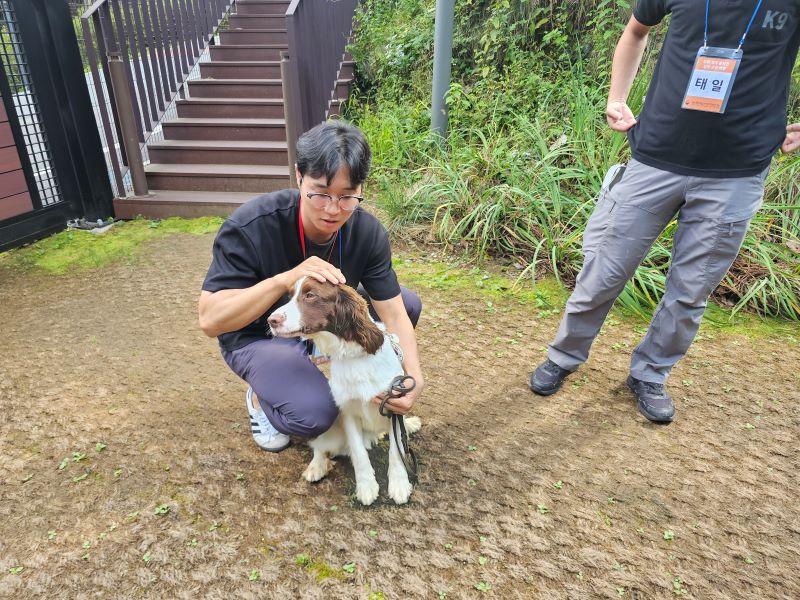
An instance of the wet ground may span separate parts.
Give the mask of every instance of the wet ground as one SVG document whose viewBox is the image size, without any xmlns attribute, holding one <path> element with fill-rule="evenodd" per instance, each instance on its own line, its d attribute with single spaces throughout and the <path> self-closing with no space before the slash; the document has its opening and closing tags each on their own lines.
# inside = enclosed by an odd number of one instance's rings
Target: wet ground
<svg viewBox="0 0 800 600">
<path fill-rule="evenodd" d="M 366 510 L 353 502 L 352 469 L 340 462 L 326 481 L 311 486 L 299 477 L 312 454 L 300 439 L 280 455 L 265 454 L 251 442 L 243 400 L 245 386 L 227 371 L 215 344 L 196 327 L 196 301 L 214 237 L 184 234 L 151 243 L 138 260 L 69 276 L 24 274 L 0 267 L 0 395 L 2 454 L 0 465 L 0 597 L 23 598 L 636 598 L 800 598 L 800 486 L 797 475 L 800 464 L 800 349 L 795 339 L 704 332 L 668 383 L 679 410 L 674 424 L 658 427 L 641 418 L 624 384 L 629 353 L 641 335 L 641 323 L 613 317 L 595 345 L 592 358 L 555 396 L 540 399 L 527 390 L 527 377 L 557 325 L 558 312 L 539 310 L 511 299 L 488 302 L 484 295 L 420 285 L 425 308 L 418 332 L 428 387 L 416 411 L 424 425 L 412 442 L 420 458 L 420 480 L 408 506 L 395 507 L 384 498 Z"/>
</svg>

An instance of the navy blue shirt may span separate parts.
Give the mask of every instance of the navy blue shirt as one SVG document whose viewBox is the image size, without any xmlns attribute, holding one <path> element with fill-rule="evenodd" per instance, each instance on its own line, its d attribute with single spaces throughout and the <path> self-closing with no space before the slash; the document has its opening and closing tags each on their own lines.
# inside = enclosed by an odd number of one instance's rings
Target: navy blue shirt
<svg viewBox="0 0 800 600">
<path fill-rule="evenodd" d="M 212 262 L 202 286 L 203 290 L 213 292 L 228 289 L 240 289 L 250 287 L 261 281 L 292 269 L 304 261 L 298 227 L 299 190 L 293 189 L 268 193 L 243 204 L 223 223 L 214 242 Z M 373 300 L 388 300 L 400 294 L 400 288 L 391 261 L 391 252 L 387 231 L 374 216 L 359 207 L 341 229 L 330 254 L 330 262 L 344 273 L 348 285 L 355 287 L 361 284 Z M 266 319 L 272 312 L 290 299 L 290 295 L 284 295 L 260 317 L 238 331 L 223 334 L 218 337 L 221 348 L 231 351 L 242 347 L 256 340 L 269 338 Z M 322 257 L 327 257 L 330 246 L 313 244 L 306 240 L 307 250 Z"/>
<path fill-rule="evenodd" d="M 763 0 L 743 47 L 743 57 L 724 115 L 680 108 L 698 50 L 702 46 L 706 3 L 702 0 L 639 0 L 632 14 L 643 25 L 654 26 L 671 14 L 670 24 L 638 123 L 627 133 L 634 158 L 648 165 L 682 175 L 726 178 L 756 175 L 766 168 L 786 136 L 786 114 L 791 74 L 800 43 L 800 0 Z M 757 4 L 757 0 L 710 0 L 708 46 L 736 48 Z"/>
</svg>

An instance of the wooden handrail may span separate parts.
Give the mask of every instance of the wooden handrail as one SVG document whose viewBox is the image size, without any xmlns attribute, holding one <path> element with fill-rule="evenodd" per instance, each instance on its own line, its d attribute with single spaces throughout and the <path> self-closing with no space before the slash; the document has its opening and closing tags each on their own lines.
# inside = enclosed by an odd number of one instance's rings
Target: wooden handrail
<svg viewBox="0 0 800 600">
<path fill-rule="evenodd" d="M 143 144 L 158 125 L 166 110 L 179 94 L 186 79 L 232 5 L 234 0 L 97 0 L 80 16 L 88 65 L 98 98 L 103 134 L 107 143 L 118 194 L 122 197 L 125 193 L 121 164 L 143 173 L 142 164 L 131 165 L 135 150 L 124 147 L 124 140 L 138 139 L 138 144 Z M 131 101 L 121 106 L 115 91 L 126 79 Z M 116 75 L 113 87 L 110 61 L 120 61 L 114 68 L 124 70 L 124 78 Z M 121 129 L 121 121 L 135 128 L 135 136 Z M 121 111 L 133 112 L 133 119 L 121 118 Z M 110 101 L 111 115 L 106 107 L 105 93 Z"/>
</svg>

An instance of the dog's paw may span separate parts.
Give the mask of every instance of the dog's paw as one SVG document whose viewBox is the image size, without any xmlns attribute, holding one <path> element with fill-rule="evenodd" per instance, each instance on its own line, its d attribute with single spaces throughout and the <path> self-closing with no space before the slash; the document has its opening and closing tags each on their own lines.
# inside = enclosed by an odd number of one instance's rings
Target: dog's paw
<svg viewBox="0 0 800 600">
<path fill-rule="evenodd" d="M 397 479 L 390 478 L 388 486 L 388 496 L 397 504 L 404 504 L 409 500 L 413 487 L 407 478 L 395 478 Z"/>
<path fill-rule="evenodd" d="M 318 460 L 314 458 L 303 473 L 303 477 L 309 482 L 317 482 L 326 476 L 334 466 L 333 461 L 328 458 Z"/>
<path fill-rule="evenodd" d="M 416 416 L 411 416 L 409 417 L 404 417 L 404 422 L 407 432 L 409 435 L 419 431 L 422 425 L 420 417 Z"/>
<path fill-rule="evenodd" d="M 366 506 L 371 504 L 378 498 L 379 492 L 379 486 L 376 480 L 374 480 L 357 484 L 356 491 L 356 495 L 360 503 Z"/>
</svg>

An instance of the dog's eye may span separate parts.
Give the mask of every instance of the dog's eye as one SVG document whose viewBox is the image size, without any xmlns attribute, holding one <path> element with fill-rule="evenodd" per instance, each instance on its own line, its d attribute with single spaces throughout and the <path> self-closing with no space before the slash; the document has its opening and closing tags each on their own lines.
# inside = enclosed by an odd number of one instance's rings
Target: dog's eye
<svg viewBox="0 0 800 600">
<path fill-rule="evenodd" d="M 312 300 L 318 296 L 314 293 L 309 291 L 305 293 L 304 298 L 306 300 Z"/>
</svg>

